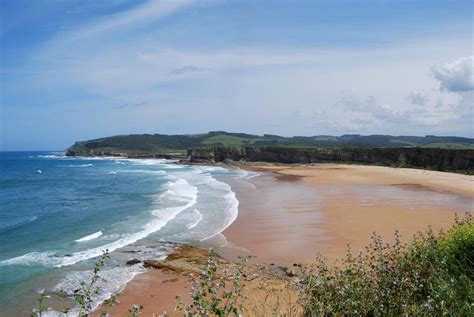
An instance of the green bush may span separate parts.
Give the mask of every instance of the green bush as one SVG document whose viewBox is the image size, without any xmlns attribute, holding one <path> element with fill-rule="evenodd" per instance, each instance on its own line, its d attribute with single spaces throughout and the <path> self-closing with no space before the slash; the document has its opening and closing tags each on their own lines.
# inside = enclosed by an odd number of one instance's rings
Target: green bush
<svg viewBox="0 0 474 317">
<path fill-rule="evenodd" d="M 423 315 L 448 316 L 474 316 L 474 285 L 473 274 L 474 226 L 472 216 L 468 214 L 464 219 L 458 220 L 449 231 L 436 234 L 430 229 L 414 236 L 413 240 L 407 244 L 401 242 L 398 232 L 395 232 L 395 242 L 391 244 L 385 243 L 376 233 L 372 237 L 372 242 L 355 257 L 349 249 L 346 257 L 336 265 L 330 267 L 324 258 L 318 256 L 314 264 L 305 270 L 302 277 L 301 302 L 306 316 L 332 316 L 336 315 L 355 316 L 401 316 Z"/>
</svg>

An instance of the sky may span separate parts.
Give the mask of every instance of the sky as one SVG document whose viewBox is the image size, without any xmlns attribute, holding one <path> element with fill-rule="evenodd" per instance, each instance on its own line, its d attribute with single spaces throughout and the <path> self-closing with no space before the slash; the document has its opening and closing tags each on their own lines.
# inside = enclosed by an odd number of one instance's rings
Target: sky
<svg viewBox="0 0 474 317">
<path fill-rule="evenodd" d="M 341 135 L 347 133 L 365 134 L 474 136 L 474 77 L 473 5 L 468 1 L 376 1 L 317 1 L 210 1 L 177 0 L 171 1 L 138 0 L 0 0 L 0 150 L 63 150 L 77 141 L 120 134 L 141 133 L 184 134 L 219 130 L 259 134 L 300 135 Z"/>
</svg>

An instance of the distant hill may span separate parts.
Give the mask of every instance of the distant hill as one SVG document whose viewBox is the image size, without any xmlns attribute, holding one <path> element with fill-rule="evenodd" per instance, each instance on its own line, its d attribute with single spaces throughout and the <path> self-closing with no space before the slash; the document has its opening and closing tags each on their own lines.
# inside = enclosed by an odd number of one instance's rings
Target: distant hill
<svg viewBox="0 0 474 317">
<path fill-rule="evenodd" d="M 426 137 L 412 136 L 370 135 L 366 136 L 355 134 L 348 134 L 340 136 L 329 136 L 325 135 L 284 137 L 270 134 L 256 135 L 241 133 L 231 133 L 223 131 L 212 131 L 207 133 L 182 135 L 144 134 L 121 135 L 77 142 L 67 150 L 70 155 L 103 155 L 119 153 L 139 155 L 178 154 L 185 154 L 188 148 L 205 147 L 236 147 L 247 146 L 258 147 L 263 146 L 294 147 L 303 148 L 307 147 L 316 148 L 412 148 L 416 147 L 425 148 L 464 149 L 474 149 L 474 138 L 426 135 Z"/>
</svg>

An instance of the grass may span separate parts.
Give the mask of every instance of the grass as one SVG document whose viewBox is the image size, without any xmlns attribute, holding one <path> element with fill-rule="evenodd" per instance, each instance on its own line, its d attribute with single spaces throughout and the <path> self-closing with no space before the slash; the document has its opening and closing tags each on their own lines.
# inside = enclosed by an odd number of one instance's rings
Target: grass
<svg viewBox="0 0 474 317">
<path fill-rule="evenodd" d="M 228 135 L 217 135 L 208 138 L 204 141 L 202 141 L 203 146 L 204 145 L 215 146 L 242 146 L 253 145 L 256 141 L 264 139 L 256 138 L 245 138 Z"/>
<path fill-rule="evenodd" d="M 446 142 L 440 143 L 442 142 L 438 143 L 432 143 L 422 146 L 425 148 L 433 148 L 452 149 L 465 149 L 472 150 L 474 149 L 474 145 L 473 144 L 465 143 L 452 143 Z"/>
</svg>

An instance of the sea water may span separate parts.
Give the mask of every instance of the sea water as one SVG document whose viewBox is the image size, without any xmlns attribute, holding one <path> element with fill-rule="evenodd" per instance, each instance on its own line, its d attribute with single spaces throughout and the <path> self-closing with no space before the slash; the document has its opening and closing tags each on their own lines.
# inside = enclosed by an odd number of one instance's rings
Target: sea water
<svg viewBox="0 0 474 317">
<path fill-rule="evenodd" d="M 112 254 L 101 274 L 107 281 L 95 297 L 96 305 L 118 291 L 137 274 L 144 270 L 140 265 L 128 266 L 124 263 L 129 259 L 163 258 L 179 243 L 202 241 L 217 235 L 236 219 L 238 211 L 238 201 L 235 194 L 225 180 L 240 179 L 254 176 L 241 170 L 216 167 L 178 165 L 171 161 L 158 159 L 123 159 L 112 157 L 66 157 L 63 153 L 15 152 L 0 152 L 0 312 L 22 316 L 31 310 L 37 296 L 35 288 L 44 288 L 53 295 L 61 290 L 71 293 L 78 288 L 80 281 L 88 279 L 91 267 L 106 248 Z"/>
</svg>

